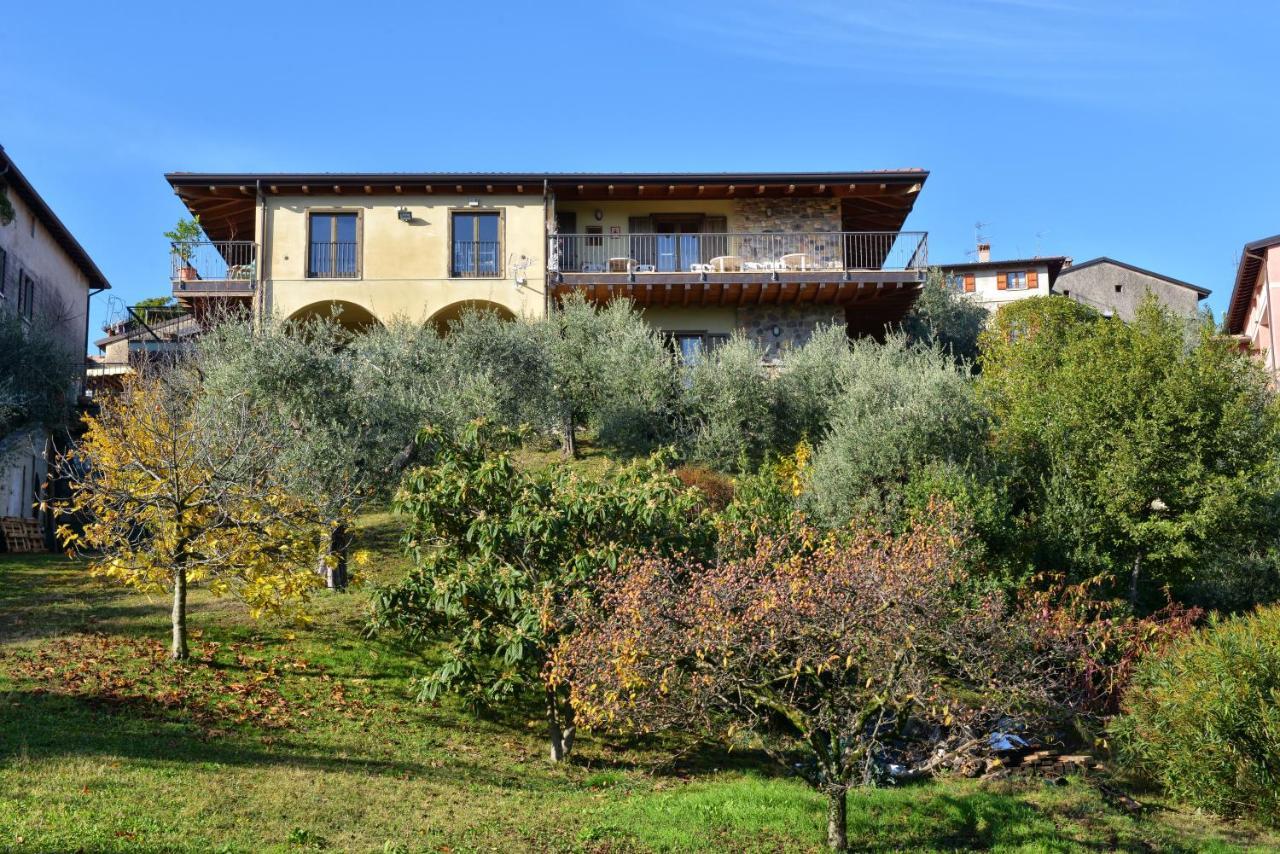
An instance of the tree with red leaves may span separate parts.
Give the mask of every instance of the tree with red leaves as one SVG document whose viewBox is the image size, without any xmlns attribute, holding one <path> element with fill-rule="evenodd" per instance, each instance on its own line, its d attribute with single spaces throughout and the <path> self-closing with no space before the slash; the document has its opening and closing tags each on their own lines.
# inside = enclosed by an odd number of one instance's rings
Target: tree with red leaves
<svg viewBox="0 0 1280 854">
<path fill-rule="evenodd" d="M 899 536 L 865 529 L 825 537 L 811 531 L 800 549 L 765 540 L 753 556 L 703 567 L 668 558 L 641 558 L 624 565 L 578 614 L 579 630 L 564 640 L 553 657 L 552 672 L 571 686 L 572 703 L 583 725 L 620 731 L 649 732 L 671 727 L 695 727 L 729 738 L 748 733 L 828 797 L 828 842 L 835 851 L 847 848 L 845 808 L 848 788 L 880 779 L 893 763 L 911 773 L 925 773 L 940 760 L 936 749 L 942 742 L 977 741 L 990 731 L 982 725 L 1014 709 L 1048 709 L 1060 668 L 1042 655 L 1033 626 L 999 594 L 982 594 L 959 560 L 964 539 L 941 508 Z"/>
</svg>

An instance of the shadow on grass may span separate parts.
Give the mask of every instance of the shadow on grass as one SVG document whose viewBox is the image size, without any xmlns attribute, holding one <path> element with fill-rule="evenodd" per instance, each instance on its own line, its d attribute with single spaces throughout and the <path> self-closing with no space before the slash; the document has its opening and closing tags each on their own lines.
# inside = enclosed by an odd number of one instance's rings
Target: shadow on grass
<svg viewBox="0 0 1280 854">
<path fill-rule="evenodd" d="M 185 763 L 256 767 L 284 767 L 316 771 L 421 779 L 456 785 L 461 778 L 471 784 L 501 786 L 510 784 L 510 778 L 479 765 L 441 761 L 429 764 L 365 755 L 353 755 L 348 746 L 310 743 L 289 731 L 272 733 L 268 746 L 260 735 L 243 731 L 212 737 L 183 722 L 163 719 L 164 708 L 150 708 L 146 701 L 134 698 L 110 703 L 90 699 L 36 692 L 14 691 L 0 697 L 0 762 L 66 757 L 116 757 L 151 763 Z"/>
</svg>

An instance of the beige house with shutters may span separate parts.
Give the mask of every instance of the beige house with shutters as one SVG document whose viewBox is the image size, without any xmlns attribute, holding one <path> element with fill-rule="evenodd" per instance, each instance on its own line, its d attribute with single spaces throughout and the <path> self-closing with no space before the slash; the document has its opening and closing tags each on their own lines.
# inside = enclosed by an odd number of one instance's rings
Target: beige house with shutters
<svg viewBox="0 0 1280 854">
<path fill-rule="evenodd" d="M 89 297 L 111 286 L 88 254 L 2 147 L 0 150 L 0 183 L 13 210 L 13 220 L 0 226 L 0 311 L 16 313 L 26 323 L 38 323 L 51 331 L 74 357 L 83 362 L 88 340 Z M 47 474 L 48 432 L 38 425 L 33 425 L 0 438 L 0 517 L 37 517 L 35 506 Z M 66 391 L 72 404 L 83 389 L 83 375 Z"/>
<path fill-rule="evenodd" d="M 1063 268 L 1070 264 L 1070 259 L 1063 256 L 1050 256 L 994 261 L 990 259 L 990 244 L 978 245 L 978 259 L 973 262 L 940 265 L 947 286 L 978 302 L 992 312 L 1007 303 L 1034 296 L 1045 296 L 1049 294 Z"/>
<path fill-rule="evenodd" d="M 467 308 L 483 308 L 508 316 L 541 316 L 571 292 L 595 302 L 627 299 L 687 357 L 716 346 L 736 330 L 756 338 L 773 357 L 804 340 L 819 323 L 842 323 L 854 334 L 877 332 L 906 314 L 927 274 L 927 235 L 903 228 L 929 173 L 919 169 L 881 171 L 802 173 L 366 173 L 241 174 L 173 173 L 166 176 L 187 211 L 199 216 L 205 239 L 172 251 L 172 294 L 198 318 L 229 301 L 284 320 L 328 316 L 338 308 L 342 322 L 356 327 L 400 318 L 444 327 Z"/>
</svg>

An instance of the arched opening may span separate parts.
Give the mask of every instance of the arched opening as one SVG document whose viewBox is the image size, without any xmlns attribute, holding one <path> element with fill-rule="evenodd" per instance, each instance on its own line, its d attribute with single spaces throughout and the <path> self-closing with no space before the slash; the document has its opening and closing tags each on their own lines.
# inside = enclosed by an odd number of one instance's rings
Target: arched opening
<svg viewBox="0 0 1280 854">
<path fill-rule="evenodd" d="M 516 316 L 511 310 L 501 304 L 483 300 L 467 300 L 451 304 L 440 310 L 429 319 L 428 323 L 433 324 L 439 333 L 443 334 L 447 333 L 450 325 L 458 320 L 465 314 L 469 312 L 490 312 L 505 320 L 515 320 Z"/>
<path fill-rule="evenodd" d="M 354 303 L 343 301 L 327 301 L 310 304 L 296 311 L 286 319 L 288 323 L 304 324 L 310 321 L 334 319 L 343 329 L 352 332 L 360 332 L 381 323 L 370 311 Z"/>
</svg>

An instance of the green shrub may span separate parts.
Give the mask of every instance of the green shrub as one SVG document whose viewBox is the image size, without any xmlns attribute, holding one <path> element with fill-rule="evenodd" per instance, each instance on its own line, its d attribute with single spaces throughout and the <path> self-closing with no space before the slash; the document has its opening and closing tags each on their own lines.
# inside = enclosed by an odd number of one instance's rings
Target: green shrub
<svg viewBox="0 0 1280 854">
<path fill-rule="evenodd" d="M 762 363 L 762 352 L 759 346 L 736 333 L 726 344 L 705 356 L 687 369 L 686 418 L 686 446 L 691 457 L 699 462 L 724 471 L 738 471 L 758 463 L 773 446 L 773 415 L 771 381 Z"/>
<path fill-rule="evenodd" d="M 814 518 L 836 526 L 868 514 L 889 521 L 898 518 L 903 508 L 905 484 L 923 467 L 935 461 L 967 465 L 981 454 L 986 438 L 986 423 L 967 372 L 940 349 L 911 346 L 900 336 L 893 336 L 883 345 L 870 341 L 858 341 L 851 347 L 851 375 L 833 404 L 829 434 L 816 449 L 807 500 Z"/>
<path fill-rule="evenodd" d="M 776 441 L 779 448 L 791 448 L 801 441 L 818 442 L 823 438 L 829 426 L 833 406 L 853 373 L 854 360 L 846 326 L 834 324 L 818 328 L 804 345 L 787 353 L 775 384 Z"/>
<path fill-rule="evenodd" d="M 1140 665 L 1134 683 L 1123 703 L 1126 714 L 1115 723 L 1114 732 L 1123 756 L 1136 768 L 1162 784 L 1171 795 L 1190 804 L 1224 815 L 1250 814 L 1272 824 L 1280 824 L 1280 606 L 1270 606 L 1248 615 L 1219 621 L 1176 642 Z"/>
</svg>

